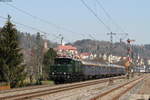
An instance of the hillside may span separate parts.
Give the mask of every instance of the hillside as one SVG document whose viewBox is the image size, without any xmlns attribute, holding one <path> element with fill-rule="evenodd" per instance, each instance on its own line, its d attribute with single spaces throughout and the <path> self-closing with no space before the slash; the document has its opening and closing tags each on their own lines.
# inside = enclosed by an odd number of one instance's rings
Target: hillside
<svg viewBox="0 0 150 100">
<path fill-rule="evenodd" d="M 83 39 L 85 40 L 79 40 L 71 44 L 77 47 L 79 52 L 90 52 L 98 54 L 103 54 L 101 53 L 109 54 L 110 50 L 109 47 L 110 49 L 110 42 L 106 41 L 100 41 L 88 39 Z M 136 57 L 138 55 L 144 58 L 150 58 L 150 45 L 132 45 L 133 53 L 133 57 Z M 113 49 L 111 51 L 113 55 L 122 56 L 126 56 L 127 54 L 127 44 L 123 42 L 121 43 L 114 43 L 113 45 Z"/>
</svg>

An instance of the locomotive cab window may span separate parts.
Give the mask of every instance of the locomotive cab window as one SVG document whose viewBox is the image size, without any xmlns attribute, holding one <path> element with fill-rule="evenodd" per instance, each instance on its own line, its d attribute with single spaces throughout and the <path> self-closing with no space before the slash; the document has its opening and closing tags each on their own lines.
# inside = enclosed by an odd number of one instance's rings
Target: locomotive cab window
<svg viewBox="0 0 150 100">
<path fill-rule="evenodd" d="M 54 63 L 57 64 L 71 64 L 72 62 L 72 60 L 68 58 L 63 59 L 65 58 L 56 58 Z"/>
</svg>

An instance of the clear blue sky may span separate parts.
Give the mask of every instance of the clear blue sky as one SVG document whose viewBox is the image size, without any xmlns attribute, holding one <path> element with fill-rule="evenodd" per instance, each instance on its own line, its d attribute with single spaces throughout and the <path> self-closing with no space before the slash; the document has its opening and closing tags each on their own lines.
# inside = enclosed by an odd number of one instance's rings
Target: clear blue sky
<svg viewBox="0 0 150 100">
<path fill-rule="evenodd" d="M 4 16 L 5 18 L 9 13 L 11 15 L 13 20 L 42 30 L 50 34 L 47 36 L 48 40 L 49 39 L 53 41 L 58 42 L 58 39 L 52 35 L 51 34 L 55 34 L 57 35 L 61 33 L 64 37 L 66 42 L 71 41 L 71 42 L 77 40 L 85 38 L 90 38 L 88 34 L 94 34 L 93 37 L 98 40 L 109 40 L 109 36 L 108 38 L 107 34 L 109 32 L 104 26 L 104 25 L 99 23 L 95 16 L 82 4 L 80 0 L 11 0 L 13 1 L 8 4 L 14 5 L 17 7 L 30 13 L 41 18 L 54 23 L 65 28 L 75 32 L 76 33 L 69 32 L 62 29 L 57 28 L 52 25 L 47 24 L 40 21 L 22 13 L 14 9 L 2 2 L 0 2 L 0 16 Z M 150 15 L 149 10 L 150 8 L 149 3 L 150 5 L 150 0 L 99 0 L 102 4 L 103 6 L 115 21 L 115 22 L 119 24 L 125 32 L 129 33 L 129 37 L 136 40 L 136 44 L 149 44 L 150 42 Z M 111 27 L 112 32 L 118 33 L 122 33 L 112 22 L 105 14 L 98 4 L 96 4 L 95 0 L 85 0 L 86 2 L 98 15 L 109 27 Z M 19 25 L 16 25 L 19 30 L 25 32 L 30 32 L 35 35 L 36 31 L 30 29 Z M 0 20 L 0 26 L 4 26 L 5 20 L 1 19 Z M 120 34 L 115 37 L 115 41 L 119 41 Z"/>
</svg>

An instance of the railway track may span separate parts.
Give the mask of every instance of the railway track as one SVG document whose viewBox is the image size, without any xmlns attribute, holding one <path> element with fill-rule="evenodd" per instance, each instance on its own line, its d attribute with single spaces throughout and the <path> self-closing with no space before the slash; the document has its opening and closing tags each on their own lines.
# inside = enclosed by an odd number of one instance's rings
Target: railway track
<svg viewBox="0 0 150 100">
<path fill-rule="evenodd" d="M 30 99 L 36 97 L 47 95 L 56 93 L 69 90 L 73 89 L 78 88 L 84 87 L 97 84 L 106 82 L 110 81 L 110 79 L 110 78 L 105 78 L 107 79 L 102 79 L 90 81 L 77 83 L 69 84 L 53 88 L 49 89 L 48 88 L 43 90 L 34 91 L 34 92 L 31 91 L 27 93 L 18 94 L 6 96 L 0 97 L 0 100 L 21 100 Z M 111 78 L 112 79 L 114 80 L 121 79 L 125 78 L 125 76 L 121 76 L 119 77 L 115 77 Z"/>
<path fill-rule="evenodd" d="M 143 76 L 142 77 L 135 79 L 131 81 L 125 83 L 113 88 L 102 93 L 101 93 L 95 97 L 94 97 L 89 100 L 119 100 L 123 95 L 129 91 L 136 85 L 141 81 L 146 78 Z"/>
<path fill-rule="evenodd" d="M 39 85 L 37 86 L 32 86 L 20 88 L 14 89 L 12 89 L 1 91 L 0 90 L 0 94 L 8 93 L 13 92 L 17 92 L 27 90 L 40 88 L 49 87 L 51 85 Z"/>
</svg>

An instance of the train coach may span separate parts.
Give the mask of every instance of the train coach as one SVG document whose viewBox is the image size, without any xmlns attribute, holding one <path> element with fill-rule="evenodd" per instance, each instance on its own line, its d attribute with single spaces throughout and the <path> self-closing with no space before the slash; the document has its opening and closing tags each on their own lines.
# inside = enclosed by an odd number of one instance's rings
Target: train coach
<svg viewBox="0 0 150 100">
<path fill-rule="evenodd" d="M 97 63 L 81 61 L 70 58 L 57 58 L 56 57 L 55 62 L 53 66 L 51 66 L 50 71 L 51 69 L 50 76 L 51 80 L 54 80 L 55 83 L 61 83 L 68 82 L 81 81 L 90 79 L 94 79 L 108 77 L 116 76 L 120 75 L 124 75 L 126 73 L 125 70 L 124 66 L 112 65 L 109 64 L 109 65 Z"/>
</svg>

